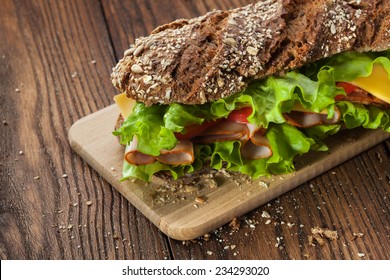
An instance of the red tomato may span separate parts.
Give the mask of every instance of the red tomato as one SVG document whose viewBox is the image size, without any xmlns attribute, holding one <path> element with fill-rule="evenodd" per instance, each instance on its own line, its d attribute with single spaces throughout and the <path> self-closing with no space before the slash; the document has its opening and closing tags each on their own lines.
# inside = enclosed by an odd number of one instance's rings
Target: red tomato
<svg viewBox="0 0 390 280">
<path fill-rule="evenodd" d="M 245 107 L 240 109 L 232 111 L 227 118 L 227 120 L 240 123 L 248 123 L 248 122 L 247 118 L 251 115 L 253 111 L 252 107 Z"/>
<path fill-rule="evenodd" d="M 339 82 L 336 84 L 338 87 L 342 87 L 346 93 L 347 94 L 349 94 L 356 90 L 358 88 L 354 85 L 346 82 Z"/>
<path fill-rule="evenodd" d="M 343 88 L 345 92 L 347 95 L 353 92 L 358 88 L 352 84 L 345 82 L 337 82 L 336 86 L 339 87 Z M 335 98 L 336 102 L 337 101 L 344 99 L 345 96 L 343 95 L 337 95 Z"/>
<path fill-rule="evenodd" d="M 216 125 L 216 124 L 220 122 L 220 120 L 215 120 L 217 121 L 205 121 L 204 123 L 200 124 L 196 124 L 190 125 L 185 128 L 186 129 L 186 133 L 185 134 L 179 133 L 175 133 L 176 138 L 179 140 L 188 140 L 192 138 L 203 134 L 203 132 L 207 130 Z"/>
</svg>

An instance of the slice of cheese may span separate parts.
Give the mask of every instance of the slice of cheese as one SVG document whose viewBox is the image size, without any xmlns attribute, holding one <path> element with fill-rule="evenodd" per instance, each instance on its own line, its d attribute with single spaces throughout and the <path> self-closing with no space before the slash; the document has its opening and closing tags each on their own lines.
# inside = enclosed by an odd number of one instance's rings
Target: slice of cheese
<svg viewBox="0 0 390 280">
<path fill-rule="evenodd" d="M 373 67 L 371 75 L 367 77 L 361 77 L 349 82 L 350 83 L 368 92 L 374 96 L 390 104 L 390 83 L 389 76 L 387 72 L 381 64 L 375 63 Z"/>
<path fill-rule="evenodd" d="M 125 120 L 130 114 L 131 114 L 135 105 L 136 101 L 133 99 L 127 97 L 125 93 L 124 93 L 114 96 L 114 100 L 117 105 L 119 108 L 121 113 Z"/>
</svg>

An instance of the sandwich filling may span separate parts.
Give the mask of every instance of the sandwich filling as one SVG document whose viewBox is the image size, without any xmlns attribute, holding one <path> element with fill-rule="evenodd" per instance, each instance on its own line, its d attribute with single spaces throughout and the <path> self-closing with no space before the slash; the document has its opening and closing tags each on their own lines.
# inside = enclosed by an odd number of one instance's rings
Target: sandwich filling
<svg viewBox="0 0 390 280">
<path fill-rule="evenodd" d="M 150 106 L 135 101 L 122 94 L 114 98 L 125 120 L 120 128 L 113 132 L 126 147 L 123 175 L 123 179 L 134 177 L 147 181 L 157 172 L 168 171 L 175 178 L 194 171 L 206 165 L 216 169 L 222 168 L 247 174 L 254 178 L 265 175 L 288 173 L 294 170 L 293 158 L 311 150 L 325 151 L 328 147 L 321 141 L 328 136 L 335 134 L 342 128 L 350 129 L 361 126 L 365 128 L 375 129 L 380 128 L 390 133 L 390 50 L 378 53 L 363 53 L 347 52 L 314 63 L 279 77 L 273 76 L 251 82 L 245 90 L 223 99 L 198 105 L 188 105 L 173 103 L 169 105 L 157 104 Z"/>
</svg>

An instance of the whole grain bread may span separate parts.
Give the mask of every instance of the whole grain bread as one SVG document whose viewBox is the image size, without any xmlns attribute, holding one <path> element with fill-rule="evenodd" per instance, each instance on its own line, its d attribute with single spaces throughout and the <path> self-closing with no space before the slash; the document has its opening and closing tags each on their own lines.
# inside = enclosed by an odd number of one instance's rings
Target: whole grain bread
<svg viewBox="0 0 390 280">
<path fill-rule="evenodd" d="M 111 76 L 112 82 L 121 92 L 126 92 L 128 96 L 149 105 L 156 103 L 168 104 L 174 102 L 189 104 L 200 104 L 229 96 L 244 89 L 251 80 L 265 77 L 269 75 L 279 75 L 308 63 L 345 51 L 352 50 L 361 52 L 368 51 L 380 51 L 390 48 L 390 0 L 351 0 L 347 1 L 335 0 L 264 0 L 243 7 L 226 11 L 214 10 L 203 16 L 189 20 L 181 19 L 157 28 L 149 36 L 138 38 L 124 54 L 124 56 L 113 69 Z"/>
</svg>

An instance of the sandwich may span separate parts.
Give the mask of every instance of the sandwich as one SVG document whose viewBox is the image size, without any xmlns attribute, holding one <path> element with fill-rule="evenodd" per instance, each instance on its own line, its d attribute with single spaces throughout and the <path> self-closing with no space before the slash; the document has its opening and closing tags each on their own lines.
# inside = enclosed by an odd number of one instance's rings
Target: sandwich
<svg viewBox="0 0 390 280">
<path fill-rule="evenodd" d="M 111 80 L 120 93 L 114 98 L 121 111 L 114 134 L 125 147 L 123 179 L 134 178 L 150 181 L 153 175 L 163 172 L 169 174 L 175 179 L 205 167 L 243 173 L 255 179 L 261 176 L 294 172 L 294 158 L 311 151 L 326 151 L 327 147 L 323 140 L 328 136 L 337 134 L 340 130 L 360 127 L 390 131 L 390 2 L 377 0 L 320 0 L 316 1 L 296 0 L 264 0 L 242 7 L 225 11 L 215 10 L 194 19 L 181 19 L 157 28 L 148 36 L 136 39 L 112 71 Z"/>
</svg>

